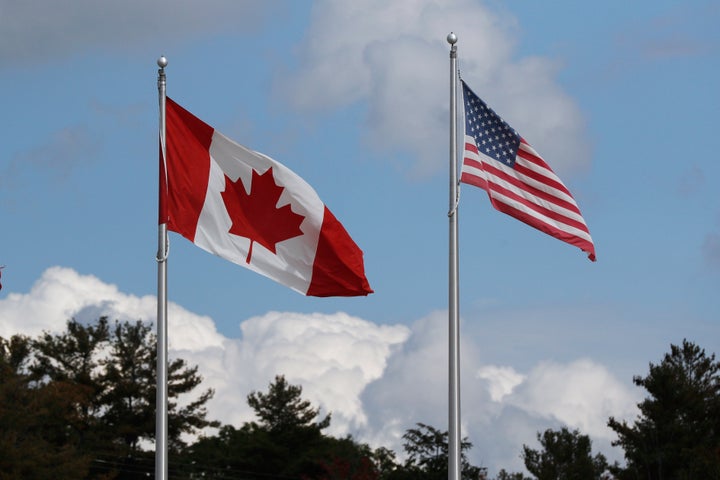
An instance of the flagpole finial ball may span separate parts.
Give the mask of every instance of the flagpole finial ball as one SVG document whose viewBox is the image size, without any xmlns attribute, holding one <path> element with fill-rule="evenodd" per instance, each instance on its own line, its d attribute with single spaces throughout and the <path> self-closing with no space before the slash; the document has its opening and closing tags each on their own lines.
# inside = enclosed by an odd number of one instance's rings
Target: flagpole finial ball
<svg viewBox="0 0 720 480">
<path fill-rule="evenodd" d="M 456 44 L 458 39 L 456 35 L 455 34 L 451 32 L 447 37 L 447 42 L 452 45 Z"/>
<path fill-rule="evenodd" d="M 168 62 L 166 57 L 164 56 L 160 56 L 157 61 L 157 65 L 162 68 L 164 68 L 167 66 Z"/>
</svg>

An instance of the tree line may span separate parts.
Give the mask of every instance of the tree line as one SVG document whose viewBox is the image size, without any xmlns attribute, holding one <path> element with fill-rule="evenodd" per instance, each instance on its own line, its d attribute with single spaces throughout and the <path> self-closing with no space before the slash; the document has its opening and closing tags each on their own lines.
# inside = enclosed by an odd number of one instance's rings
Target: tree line
<svg viewBox="0 0 720 480">
<path fill-rule="evenodd" d="M 35 338 L 19 335 L 0 339 L 0 480 L 30 479 L 127 480 L 151 478 L 154 474 L 156 339 L 148 324 L 140 322 L 111 322 L 104 316 L 94 323 L 85 325 L 71 319 L 62 333 L 44 333 Z M 323 432 L 331 425 L 331 413 L 325 414 L 302 397 L 302 386 L 289 384 L 283 375 L 277 375 L 266 392 L 252 391 L 245 400 L 255 413 L 255 420 L 236 427 L 209 420 L 206 406 L 214 391 L 202 388 L 198 367 L 174 358 L 168 368 L 169 479 L 320 480 L 442 480 L 447 479 L 448 433 L 420 421 L 403 433 L 402 455 L 384 447 L 372 448 L 349 435 L 339 439 Z M 626 462 L 610 464 L 601 453 L 593 454 L 590 438 L 578 430 L 552 429 L 537 433 L 538 449 L 524 444 L 519 453 L 529 474 L 501 470 L 493 480 L 665 480 L 720 479 L 720 362 L 695 344 L 684 339 L 681 345 L 673 345 L 658 364 L 650 363 L 648 374 L 632 378 L 636 386 L 646 389 L 646 398 L 638 404 L 640 415 L 630 423 L 610 417 L 607 425 L 618 435 L 614 444 L 623 450 Z M 470 464 L 467 455 L 473 444 L 465 437 L 461 443 L 461 471 L 464 480 L 488 480 L 486 468 Z"/>
</svg>

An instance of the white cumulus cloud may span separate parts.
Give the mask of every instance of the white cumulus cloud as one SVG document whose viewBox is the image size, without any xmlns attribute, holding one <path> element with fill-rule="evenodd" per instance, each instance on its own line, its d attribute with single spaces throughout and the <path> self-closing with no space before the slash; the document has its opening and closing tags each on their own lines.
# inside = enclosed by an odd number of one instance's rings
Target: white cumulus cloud
<svg viewBox="0 0 720 480">
<path fill-rule="evenodd" d="M 270 0 L 255 2 L 244 0 L 206 0 L 202 3 L 186 0 L 126 0 L 122 2 L 99 2 L 92 0 L 35 0 L 31 2 L 19 2 L 12 0 L 0 0 L 0 67 L 19 64 L 30 64 L 54 58 L 64 58 L 80 52 L 109 49 L 114 52 L 157 42 L 167 45 L 203 34 L 210 34 L 238 29 L 251 32 L 261 24 L 260 20 L 272 13 L 278 13 L 278 2 Z"/>
<path fill-rule="evenodd" d="M 57 332 L 63 330 L 69 318 L 84 322 L 97 320 L 101 316 L 106 316 L 113 320 L 154 322 L 157 312 L 157 301 L 154 295 L 139 297 L 120 292 L 115 285 L 108 284 L 91 275 L 82 275 L 72 269 L 55 266 L 47 269 L 27 294 L 9 293 L 6 298 L 0 301 L 0 316 L 4 319 L 0 324 L 0 336 L 7 338 L 13 334 L 38 335 L 44 331 Z M 222 340 L 211 318 L 192 313 L 176 304 L 170 303 L 168 307 L 169 328 L 174 332 L 169 341 L 170 348 L 192 350 L 220 345 Z"/>
<path fill-rule="evenodd" d="M 214 388 L 215 396 L 208 405 L 210 418 L 237 426 L 254 418 L 245 400 L 251 391 L 265 391 L 276 375 L 284 374 L 289 382 L 303 387 L 303 396 L 326 413 L 333 413 L 329 433 L 341 437 L 348 434 L 375 447 L 384 445 L 402 455 L 402 434 L 419 421 L 443 430 L 447 428 L 447 312 L 433 312 L 409 325 L 379 325 L 343 312 L 310 314 L 272 311 L 240 322 L 241 338 L 228 338 L 217 331 L 213 320 L 170 302 L 168 309 L 170 358 L 181 358 L 198 367 L 203 378 L 202 389 Z M 619 454 L 610 447 L 612 437 L 605 424 L 609 416 L 633 419 L 638 398 L 631 386 L 620 383 L 603 365 L 587 358 L 565 363 L 543 361 L 524 373 L 509 365 L 485 364 L 472 336 L 463 336 L 461 345 L 462 367 L 462 431 L 475 445 L 469 456 L 474 463 L 488 467 L 492 473 L 502 468 L 518 471 L 523 469 L 519 456 L 523 444 L 534 445 L 537 432 L 566 425 L 592 437 L 596 449 L 617 460 Z M 36 335 L 44 330 L 62 332 L 69 317 L 82 322 L 92 321 L 105 314 L 112 319 L 154 321 L 157 300 L 151 295 L 140 297 L 120 292 L 117 287 L 68 268 L 52 267 L 45 271 L 28 293 L 9 292 L 0 302 L 0 336 L 7 338 L 14 334 Z"/>
<path fill-rule="evenodd" d="M 636 411 L 634 405 L 638 399 L 603 366 L 588 359 L 580 359 L 567 364 L 561 364 L 553 362 L 543 362 L 532 369 L 523 383 L 517 386 L 512 395 L 507 399 L 507 403 L 518 407 L 528 412 L 547 418 L 554 418 L 567 425 L 571 426 L 595 437 L 615 438 L 605 423 L 610 416 L 625 418 L 633 416 Z"/>
<path fill-rule="evenodd" d="M 533 145 L 557 171 L 587 168 L 590 158 L 583 117 L 577 105 L 562 89 L 556 79 L 559 64 L 555 60 L 539 57 L 516 58 L 517 24 L 511 16 L 488 7 L 476 0 L 445 2 L 434 0 L 416 0 L 347 2 L 342 0 L 318 0 L 314 3 L 311 25 L 297 53 L 298 70 L 282 77 L 281 87 L 292 104 L 301 109 L 324 109 L 341 107 L 363 101 L 368 105 L 366 140 L 368 144 L 382 151 L 409 153 L 414 160 L 412 174 L 422 176 L 437 172 L 446 166 L 449 116 L 449 47 L 445 37 L 452 31 L 458 35 L 459 69 L 466 82 Z"/>
<path fill-rule="evenodd" d="M 527 378 L 520 374 L 510 367 L 505 367 L 492 365 L 488 365 L 480 368 L 477 373 L 477 378 L 484 379 L 487 383 L 491 398 L 494 402 L 500 402 L 505 397 L 512 392 L 514 388 L 521 384 Z"/>
</svg>

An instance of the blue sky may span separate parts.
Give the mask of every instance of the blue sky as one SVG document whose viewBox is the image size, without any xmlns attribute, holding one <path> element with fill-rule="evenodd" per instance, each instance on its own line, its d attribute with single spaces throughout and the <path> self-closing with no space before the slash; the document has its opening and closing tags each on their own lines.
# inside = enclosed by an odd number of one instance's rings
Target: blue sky
<svg viewBox="0 0 720 480">
<path fill-rule="evenodd" d="M 0 265 L 4 265 L 0 298 L 1 336 L 61 328 L 68 317 L 88 318 L 101 313 L 153 321 L 156 289 L 157 205 L 157 57 L 166 55 L 168 95 L 231 139 L 276 158 L 309 182 L 364 251 L 367 276 L 376 293 L 366 298 L 317 299 L 302 296 L 263 277 L 212 256 L 171 233 L 169 296 L 180 321 L 170 347 L 210 372 L 233 351 L 266 359 L 263 365 L 235 365 L 234 378 L 205 373 L 218 391 L 213 413 L 226 422 L 247 420 L 248 412 L 229 409 L 252 389 L 263 389 L 276 373 L 285 373 L 334 416 L 337 429 L 371 442 L 392 442 L 416 421 L 444 426 L 447 295 L 448 32 L 458 34 L 459 67 L 466 82 L 540 152 L 575 195 L 595 241 L 598 261 L 591 264 L 580 251 L 492 210 L 483 191 L 461 186 L 460 249 L 464 429 L 475 444 L 474 460 L 492 468 L 518 468 L 521 443 L 533 444 L 535 431 L 566 424 L 592 434 L 596 445 L 613 455 L 604 423 L 609 415 L 632 417 L 639 394 L 630 380 L 685 337 L 712 352 L 720 352 L 720 168 L 713 143 L 719 115 L 720 9 L 714 2 L 613 1 L 597 6 L 575 2 L 479 1 L 244 2 L 211 0 L 204 3 L 130 0 L 110 6 L 88 1 L 19 3 L 0 0 L 0 90 L 2 94 L 0 169 Z M 291 339 L 296 323 L 314 327 L 299 347 L 266 339 Z M 319 341 L 330 334 L 349 342 L 343 351 Z M 592 398 L 600 391 L 617 410 L 603 410 Z M 482 439 L 489 427 L 505 440 Z M 306 366 L 308 354 L 324 360 Z"/>
</svg>

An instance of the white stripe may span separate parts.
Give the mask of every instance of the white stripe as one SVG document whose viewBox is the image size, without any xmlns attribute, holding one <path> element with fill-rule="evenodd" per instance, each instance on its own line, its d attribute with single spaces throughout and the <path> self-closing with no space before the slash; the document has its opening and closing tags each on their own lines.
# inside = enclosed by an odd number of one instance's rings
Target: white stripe
<svg viewBox="0 0 720 480">
<path fill-rule="evenodd" d="M 557 221 L 529 208 L 513 199 L 510 198 L 495 191 L 491 191 L 490 194 L 494 199 L 500 202 L 513 207 L 539 220 L 544 223 L 554 227 L 557 229 L 588 241 L 592 243 L 590 235 L 586 232 L 569 225 Z"/>
<path fill-rule="evenodd" d="M 573 205 L 579 210 L 574 199 L 565 192 L 552 187 L 520 173 L 516 170 L 481 153 L 475 154 L 466 150 L 466 156 L 471 157 L 482 163 L 485 163 L 502 171 L 507 175 L 518 179 L 522 182 L 550 195 Z M 476 167 L 468 166 L 463 163 L 462 172 L 466 172 L 480 178 L 497 184 L 549 209 L 557 212 L 563 215 L 584 223 L 582 217 L 575 212 L 554 204 L 549 203 L 545 200 L 530 194 L 523 190 L 494 175 L 489 171 L 479 169 Z M 529 163 L 517 156 L 517 161 L 525 164 Z M 558 183 L 563 183 L 557 178 Z"/>
<path fill-rule="evenodd" d="M 536 196 L 485 170 L 464 164 L 461 171 L 500 186 L 536 204 L 581 223 L 585 224 L 583 217 L 575 212 Z M 572 197 L 567 195 L 564 191 L 551 187 L 525 175 L 481 153 L 476 154 L 471 151 L 465 150 L 465 156 L 483 163 L 487 163 L 499 169 L 509 176 L 517 178 L 523 182 L 577 207 L 576 203 Z M 535 164 L 531 164 L 535 171 L 542 173 L 546 171 L 550 172 L 557 181 L 562 184 L 552 171 L 540 168 Z M 535 218 L 539 215 L 548 219 L 548 224 L 557 222 L 533 210 Z M 476 145 L 472 137 L 466 136 L 466 142 Z M 518 156 L 517 161 L 526 165 L 530 163 Z M 527 149 L 537 156 L 533 149 Z M 523 206 L 522 210 L 526 211 L 527 207 Z M 512 199 L 513 204 L 518 203 Z M 527 144 L 521 144 L 523 148 Z M 493 197 L 497 196 L 493 192 Z"/>
<path fill-rule="evenodd" d="M 461 171 L 461 172 L 478 178 L 482 180 L 486 179 L 485 178 L 485 174 L 484 170 L 482 170 L 476 167 L 463 164 Z"/>
<path fill-rule="evenodd" d="M 577 204 L 572 196 L 568 195 L 565 191 L 557 189 L 535 179 L 527 176 L 486 155 L 479 151 L 477 154 L 471 151 L 465 150 L 465 156 L 501 170 L 509 176 L 514 177 L 531 186 L 550 195 L 573 205 L 577 208 Z M 531 170 L 564 186 L 561 180 L 551 170 L 543 168 L 518 156 L 516 159 L 516 163 L 526 167 Z M 476 169 L 476 167 L 468 166 L 468 172 L 472 170 L 472 174 L 488 180 L 491 175 L 488 171 Z M 466 136 L 466 142 L 476 145 L 473 138 Z M 466 171 L 464 162 L 462 171 Z M 476 173 L 477 172 L 482 172 L 482 174 Z"/>
<path fill-rule="evenodd" d="M 519 146 L 519 148 L 536 157 L 540 158 L 545 163 L 546 163 L 542 157 L 531 145 L 525 142 L 521 142 Z"/>
<path fill-rule="evenodd" d="M 537 180 L 522 174 L 516 170 L 484 154 L 478 150 L 477 154 L 471 151 L 465 150 L 465 156 L 501 170 L 508 175 L 519 179 L 525 183 L 577 207 L 577 204 L 572 196 L 568 195 L 565 191 L 557 189 Z M 564 184 L 556 174 L 548 168 L 544 168 L 517 155 L 516 163 L 564 186 Z M 521 143 L 520 147 L 526 151 L 541 159 L 545 163 L 535 150 L 527 144 Z M 465 141 L 477 147 L 474 138 L 466 135 Z M 482 178 L 486 178 L 491 174 L 482 170 L 483 174 L 471 173 Z M 476 167 L 467 167 L 472 170 L 478 171 Z M 463 163 L 463 172 L 466 166 Z"/>
<path fill-rule="evenodd" d="M 549 166 L 541 156 L 529 145 L 525 143 L 521 143 L 520 148 L 538 159 L 543 164 L 540 164 L 524 158 L 518 155 L 516 158 L 516 162 L 525 167 L 546 178 L 551 181 L 557 182 L 567 188 L 562 181 Z M 572 201 L 574 204 L 574 200 L 571 196 L 568 201 Z"/>
<path fill-rule="evenodd" d="M 461 169 L 462 172 L 466 172 L 470 174 L 478 177 L 483 178 L 485 177 L 485 171 L 480 168 L 473 165 L 465 164 L 467 163 L 463 162 Z M 467 158 L 471 158 L 470 157 L 466 155 Z"/>
<path fill-rule="evenodd" d="M 464 151 L 464 156 L 469 158 L 471 159 L 480 160 L 479 155 L 479 150 L 478 153 L 472 151 L 465 148 Z M 474 138 L 466 135 L 465 138 L 465 144 L 469 144 L 473 145 L 477 150 L 477 146 L 475 142 Z"/>
<path fill-rule="evenodd" d="M 488 181 L 492 183 L 500 186 L 507 190 L 511 191 L 536 204 L 584 224 L 585 223 L 583 217 L 574 211 L 568 209 L 560 205 L 555 204 L 548 201 L 516 186 L 499 177 L 488 172 L 486 172 Z M 548 188 L 544 190 L 552 193 L 558 190 Z"/>
<path fill-rule="evenodd" d="M 522 143 L 520 145 L 520 149 L 528 153 L 537 158 L 546 166 L 544 167 L 530 160 L 524 158 L 519 155 L 517 157 L 517 162 L 529 169 L 547 178 L 564 185 L 558 176 L 550 168 L 542 157 L 529 145 Z"/>
<path fill-rule="evenodd" d="M 562 190 L 553 187 L 547 184 L 514 170 L 502 165 L 504 171 L 509 174 L 516 177 L 525 183 L 535 188 L 573 205 L 577 208 L 577 205 L 573 197 Z M 523 159 L 518 157 L 516 162 L 526 166 L 529 163 Z M 564 186 L 564 184 L 553 174 L 552 179 Z"/>
<path fill-rule="evenodd" d="M 573 219 L 587 227 L 582 216 L 575 212 L 547 201 L 519 188 L 483 169 L 464 164 L 464 161 L 460 172 L 480 179 L 488 183 L 493 183 L 513 192 L 531 202 L 559 214 Z M 502 163 L 483 154 L 479 149 L 477 154 L 464 148 L 464 157 L 499 169 L 507 175 L 518 179 L 522 182 L 539 190 L 573 205 L 577 208 L 577 204 L 572 196 L 562 190 L 559 190 L 508 167 Z M 519 202 L 491 189 L 488 192 L 492 199 L 520 211 L 542 223 L 573 236 L 588 241 L 592 246 L 593 242 L 591 236 L 585 231 L 549 217 L 530 208 Z M 566 187 L 557 175 L 547 165 L 547 168 L 525 159 L 517 155 L 516 163 L 548 179 Z M 543 164 L 548 165 L 545 161 L 529 144 L 521 142 L 519 148 L 541 160 Z M 478 148 L 474 138 L 465 133 L 465 142 Z"/>
<path fill-rule="evenodd" d="M 511 191 L 535 204 L 581 223 L 584 225 L 586 221 L 578 213 L 534 195 L 485 170 L 463 163 L 461 172 L 468 174 L 494 184 Z M 500 162 L 493 159 L 482 153 L 476 154 L 466 150 L 466 157 L 475 159 L 482 163 L 487 163 L 504 172 L 506 175 L 517 178 L 521 181 L 553 196 L 566 201 L 577 207 L 577 204 L 573 198 L 567 195 L 564 191 L 553 188 L 534 179 L 522 174 Z M 518 156 L 518 160 L 522 160 Z"/>
</svg>

